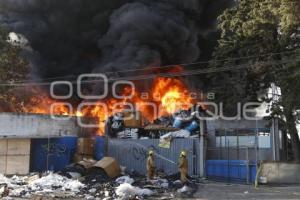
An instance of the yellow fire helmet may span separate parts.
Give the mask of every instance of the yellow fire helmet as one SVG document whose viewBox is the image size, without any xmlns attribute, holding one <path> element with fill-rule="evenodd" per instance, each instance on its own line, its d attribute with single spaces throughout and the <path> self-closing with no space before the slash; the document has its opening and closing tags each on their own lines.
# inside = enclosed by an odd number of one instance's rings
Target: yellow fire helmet
<svg viewBox="0 0 300 200">
<path fill-rule="evenodd" d="M 148 154 L 151 155 L 155 154 L 154 153 L 153 150 L 149 150 Z"/>
<path fill-rule="evenodd" d="M 186 152 L 185 151 L 181 151 L 180 156 L 181 157 L 186 157 Z"/>
</svg>

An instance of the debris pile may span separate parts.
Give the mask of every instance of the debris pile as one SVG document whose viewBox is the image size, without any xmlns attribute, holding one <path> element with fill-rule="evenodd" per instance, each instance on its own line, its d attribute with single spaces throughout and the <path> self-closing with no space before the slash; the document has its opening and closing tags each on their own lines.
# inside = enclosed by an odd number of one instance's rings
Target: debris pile
<svg viewBox="0 0 300 200">
<path fill-rule="evenodd" d="M 153 123 L 149 123 L 149 121 L 145 119 L 141 120 L 142 114 L 132 115 L 134 119 L 128 119 L 128 113 L 116 113 L 112 116 L 107 119 L 106 126 L 106 134 L 113 138 L 119 138 L 124 139 L 128 138 L 137 139 L 156 138 L 160 138 L 166 140 L 166 138 L 186 138 L 196 136 L 199 134 L 199 116 L 205 114 L 205 111 L 200 107 L 196 107 L 199 109 L 196 111 L 192 108 L 188 110 L 180 110 L 171 115 L 162 116 L 154 120 Z M 137 116 L 139 118 L 134 118 Z"/>
<path fill-rule="evenodd" d="M 138 187 L 132 186 L 131 184 L 127 183 L 122 183 L 121 185 L 117 187 L 116 191 L 116 195 L 123 199 L 128 199 L 132 198 L 136 196 L 150 196 L 154 194 L 154 192 L 149 189 L 142 189 Z"/>
<path fill-rule="evenodd" d="M 77 180 L 67 179 L 69 178 L 54 173 L 46 174 L 40 178 L 36 175 L 20 177 L 16 175 L 10 178 L 4 176 L 0 173 L 0 185 L 7 185 L 9 190 L 9 197 L 20 197 L 22 198 L 29 197 L 34 194 L 48 194 L 53 197 L 58 196 L 62 197 L 62 196 L 70 197 L 74 196 L 80 192 L 86 186 Z M 31 177 L 36 177 L 36 179 L 32 179 Z"/>
<path fill-rule="evenodd" d="M 21 176 L 6 177 L 0 174 L 0 195 L 4 195 L 4 188 L 7 184 L 8 191 L 7 196 L 11 198 L 31 198 L 35 196 L 39 196 L 55 198 L 71 198 L 94 199 L 101 199 L 110 200 L 117 199 L 121 200 L 138 199 L 171 199 L 181 195 L 187 192 L 191 193 L 192 189 L 190 187 L 184 186 L 178 181 L 173 182 L 171 179 L 165 178 L 157 178 L 153 180 L 147 180 L 146 177 L 131 177 L 128 175 L 111 178 L 106 174 L 104 170 L 91 170 L 78 179 L 71 179 L 56 173 L 49 172 L 51 173 L 44 174 L 40 177 L 36 174 L 21 177 Z"/>
<path fill-rule="evenodd" d="M 33 181 L 28 184 L 31 189 L 35 191 L 39 190 L 41 191 L 47 189 L 45 190 L 59 189 L 63 191 L 67 191 L 80 192 L 80 189 L 85 187 L 86 186 L 77 180 L 73 180 L 54 173 L 51 173 L 46 176 L 44 176 L 38 179 Z"/>
</svg>

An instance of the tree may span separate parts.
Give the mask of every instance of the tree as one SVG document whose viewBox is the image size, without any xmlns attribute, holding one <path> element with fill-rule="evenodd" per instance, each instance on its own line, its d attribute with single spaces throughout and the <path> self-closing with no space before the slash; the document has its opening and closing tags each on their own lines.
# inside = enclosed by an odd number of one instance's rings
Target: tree
<svg viewBox="0 0 300 200">
<path fill-rule="evenodd" d="M 280 86 L 282 95 L 280 99 L 272 105 L 271 111 L 273 116 L 275 115 L 279 116 L 284 127 L 288 132 L 291 138 L 291 142 L 293 149 L 295 160 L 299 160 L 300 147 L 300 143 L 297 129 L 296 128 L 297 121 L 296 118 L 296 111 L 300 109 L 300 100 L 299 102 L 300 96 L 300 51 L 298 48 L 294 55 L 281 58 L 285 60 L 291 61 L 283 67 L 278 73 L 276 84 Z"/>
<path fill-rule="evenodd" d="M 0 27 L 0 103 L 1 111 L 14 111 L 19 105 L 14 105 L 15 99 L 13 83 L 17 81 L 25 79 L 29 69 L 28 64 L 25 59 L 22 58 L 20 54 L 22 49 L 7 42 L 8 32 L 4 29 Z"/>
<path fill-rule="evenodd" d="M 271 110 L 275 113 L 275 107 L 279 108 L 283 108 L 281 113 L 285 120 L 283 120 L 286 128 L 291 137 L 294 156 L 295 160 L 300 160 L 300 142 L 297 132 L 294 111 L 299 108 L 299 76 L 300 66 L 296 59 L 299 58 L 299 50 L 300 41 L 300 18 L 299 20 L 300 7 L 299 2 L 295 0 L 237 0 L 235 6 L 225 11 L 218 19 L 218 25 L 221 31 L 221 37 L 218 42 L 218 46 L 214 53 L 214 59 L 223 61 L 210 63 L 213 66 L 233 66 L 248 65 L 247 69 L 237 70 L 219 74 L 211 79 L 216 83 L 217 97 L 221 100 L 227 102 L 226 108 L 230 111 L 232 110 L 228 102 L 243 102 L 251 100 L 258 101 L 258 92 L 267 89 L 272 82 L 281 88 L 282 94 L 280 99 Z"/>
</svg>

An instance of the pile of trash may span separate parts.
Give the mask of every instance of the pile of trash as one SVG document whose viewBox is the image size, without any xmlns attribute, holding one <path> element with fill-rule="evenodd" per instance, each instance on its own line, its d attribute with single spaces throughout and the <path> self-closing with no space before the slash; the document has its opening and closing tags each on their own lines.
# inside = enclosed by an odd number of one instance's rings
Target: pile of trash
<svg viewBox="0 0 300 200">
<path fill-rule="evenodd" d="M 106 124 L 106 134 L 113 138 L 117 138 L 124 139 L 129 138 L 134 139 L 159 138 L 163 139 L 170 138 L 180 138 L 197 137 L 199 133 L 199 121 L 198 116 L 204 114 L 204 110 L 200 107 L 196 112 L 191 109 L 187 110 L 180 110 L 172 115 L 167 116 L 163 116 L 155 120 L 151 124 L 145 119 L 141 120 L 134 117 L 131 119 L 126 119 L 127 114 L 121 113 L 123 112 L 117 113 L 107 119 Z M 138 117 L 142 117 L 139 113 Z"/>
<path fill-rule="evenodd" d="M 0 174 L 0 186 L 3 191 L 6 185 L 9 191 L 7 195 L 10 197 L 23 197 L 21 198 L 29 197 L 33 195 L 38 195 L 49 194 L 54 197 L 55 196 L 64 194 L 64 196 L 74 196 L 80 192 L 85 186 L 85 185 L 77 180 L 69 179 L 66 177 L 50 172 L 45 174 L 40 177 L 39 174 L 34 174 L 27 176 L 14 176 L 10 178 Z"/>
<path fill-rule="evenodd" d="M 9 192 L 4 197 L 7 195 L 8 198 L 31 198 L 37 196 L 56 198 L 71 198 L 94 199 L 112 200 L 115 199 L 123 200 L 136 199 L 171 199 L 187 191 L 191 191 L 191 187 L 185 186 L 182 185 L 179 180 L 175 181 L 159 178 L 152 180 L 148 180 L 144 177 L 131 177 L 128 175 L 119 176 L 112 179 L 100 179 L 94 178 L 82 179 L 71 179 L 56 173 L 49 172 L 40 176 L 38 174 L 34 174 L 27 176 L 14 176 L 9 178 L 0 174 L 0 195 L 4 193 L 4 186 L 7 185 Z"/>
<path fill-rule="evenodd" d="M 28 176 L 22 177 L 15 176 L 11 178 L 8 178 L 1 175 L 0 181 L 0 185 L 7 183 L 9 190 L 8 197 L 15 198 L 13 197 L 24 198 L 30 198 L 34 196 L 42 196 L 56 198 L 71 198 L 94 199 L 112 200 L 115 199 L 125 200 L 132 199 L 170 199 L 181 195 L 181 193 L 192 191 L 191 187 L 181 185 L 179 181 L 171 182 L 165 179 L 158 179 L 150 181 L 146 181 L 146 179 L 138 179 L 136 180 L 128 176 L 123 176 L 108 182 L 100 182 L 95 180 L 85 184 L 77 180 L 73 180 L 50 172 L 49 174 L 30 182 L 27 182 Z M 0 195 L 3 193 L 3 187 L 0 186 Z"/>
</svg>

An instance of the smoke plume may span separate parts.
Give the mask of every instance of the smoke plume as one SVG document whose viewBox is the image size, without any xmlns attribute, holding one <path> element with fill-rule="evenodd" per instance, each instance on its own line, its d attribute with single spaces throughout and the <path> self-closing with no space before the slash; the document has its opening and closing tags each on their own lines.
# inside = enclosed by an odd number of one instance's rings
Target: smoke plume
<svg viewBox="0 0 300 200">
<path fill-rule="evenodd" d="M 12 31 L 25 36 L 32 48 L 24 50 L 24 54 L 31 61 L 32 73 L 34 77 L 48 78 L 62 76 L 78 75 L 82 73 L 116 71 L 125 69 L 193 62 L 202 59 L 208 59 L 216 41 L 216 18 L 227 5 L 226 0 L 145 0 L 112 0 L 106 1 L 90 0 L 0 0 L 0 25 Z"/>
</svg>

